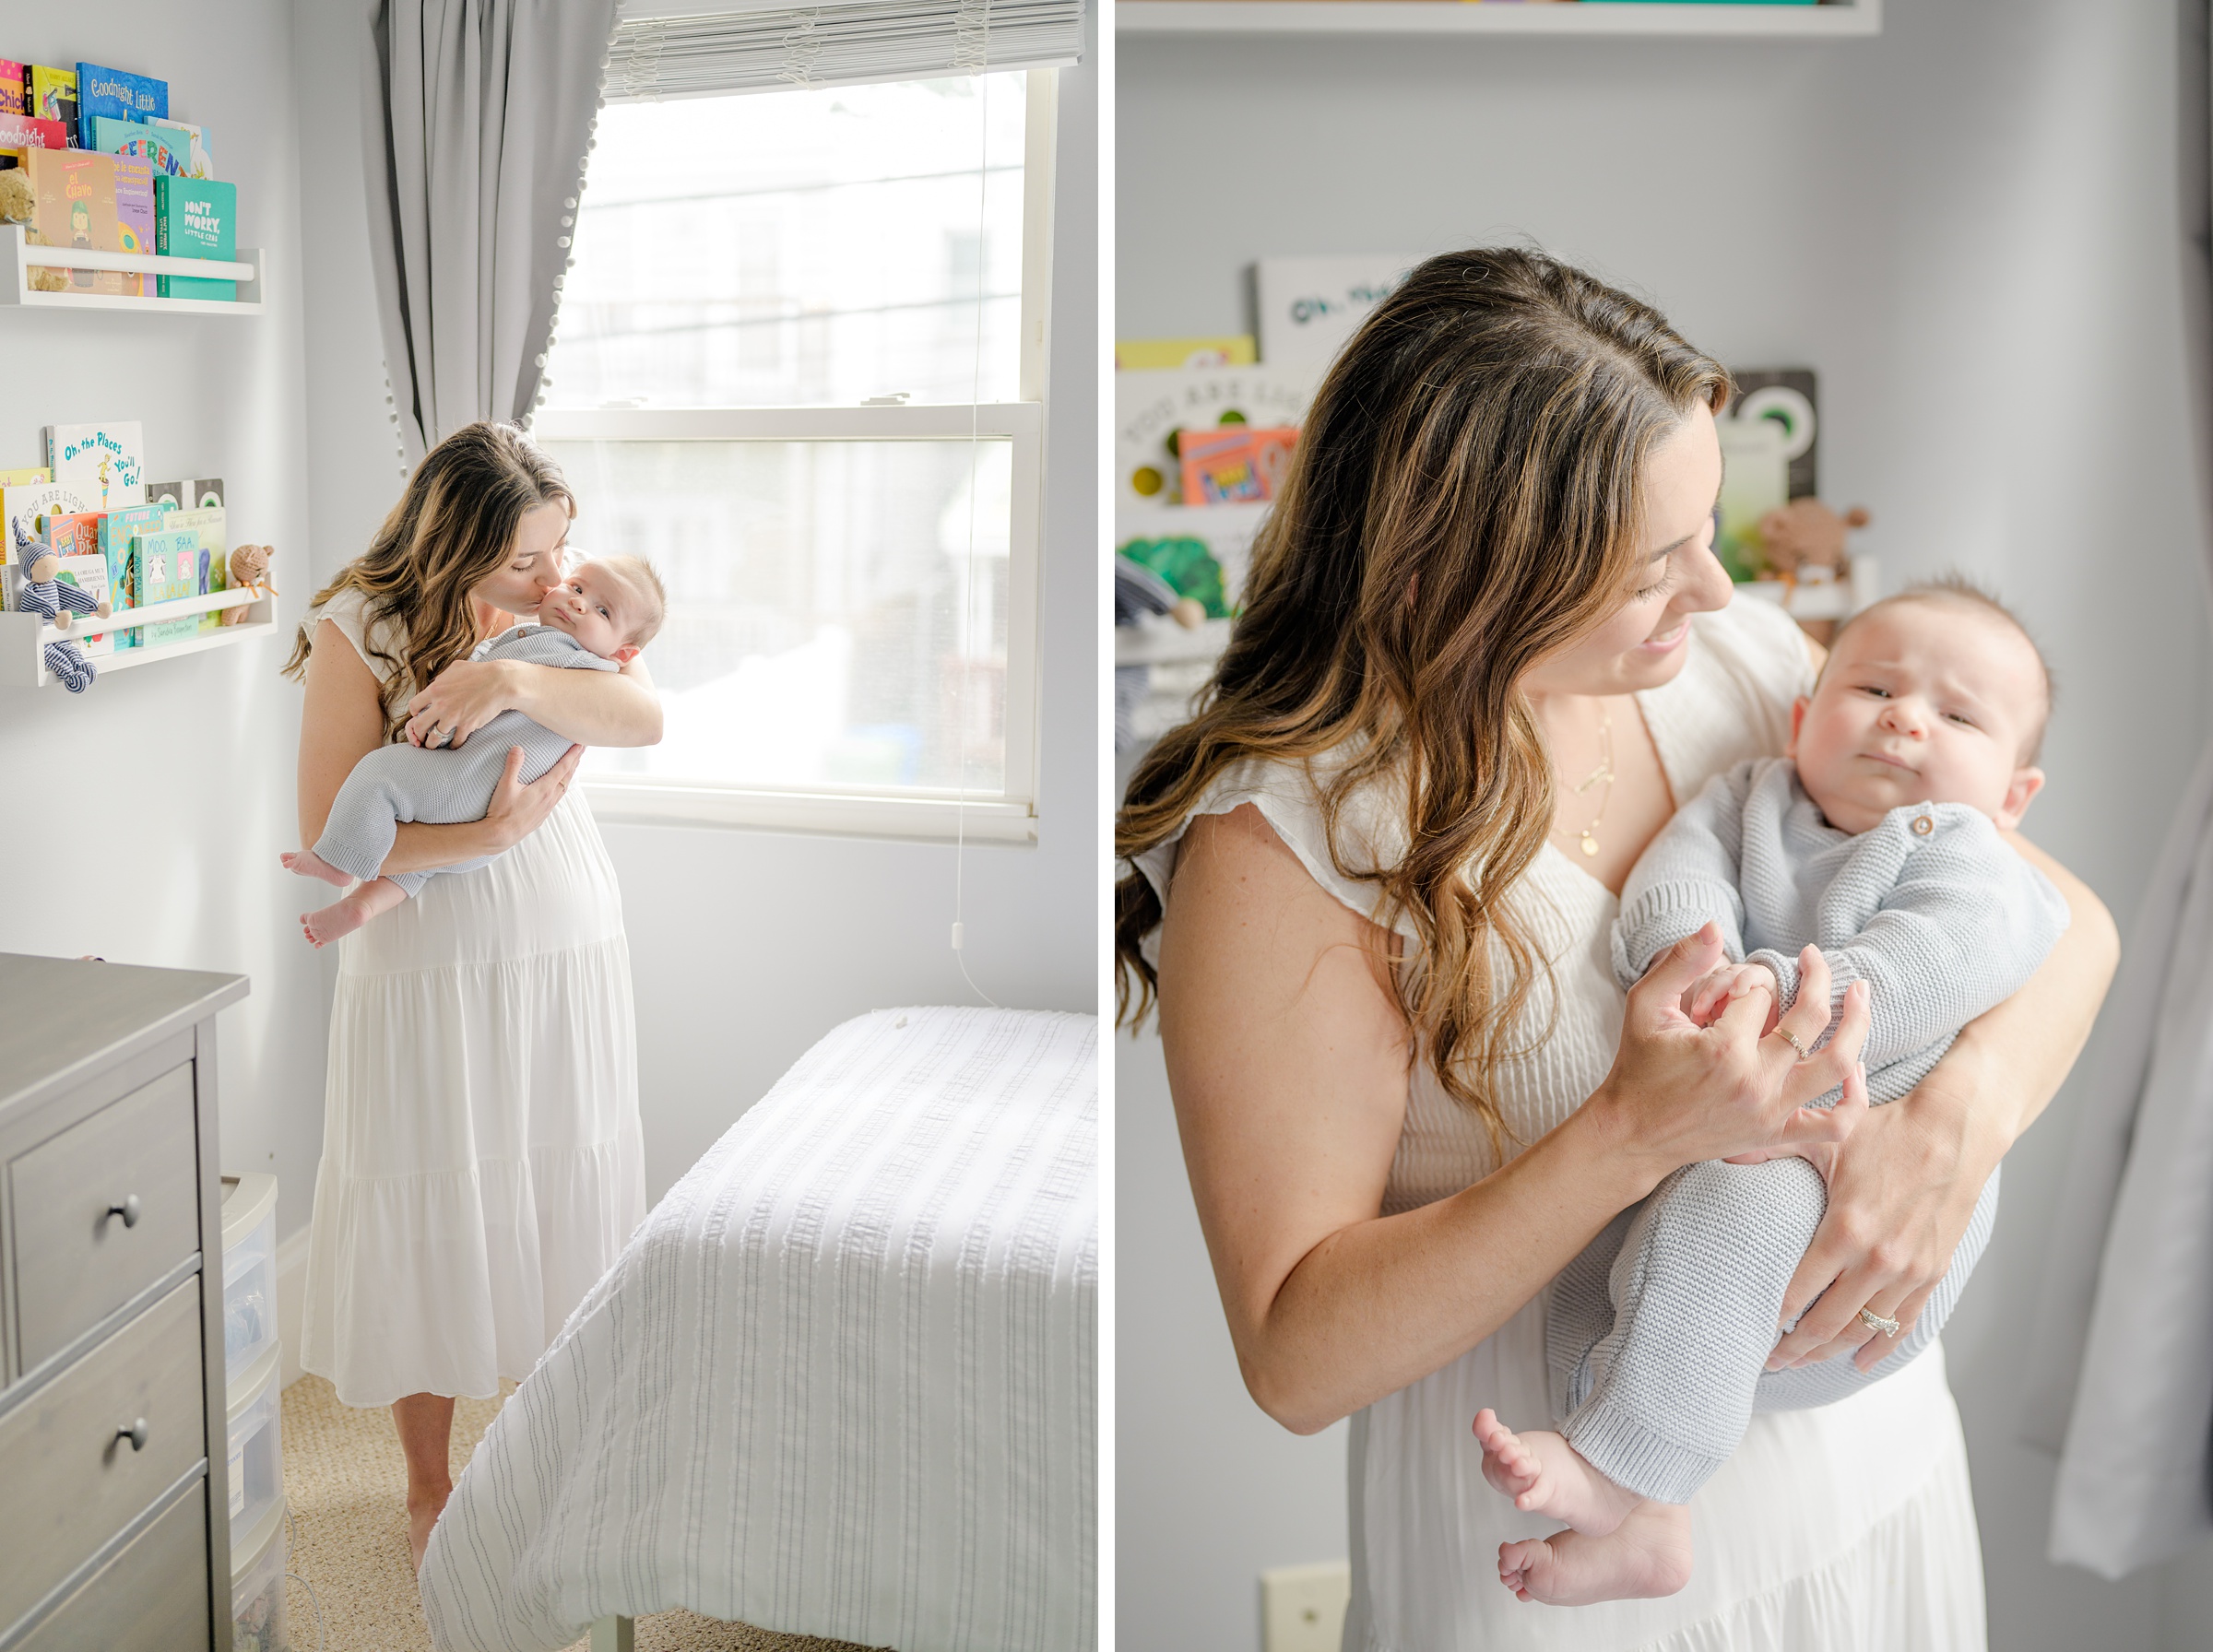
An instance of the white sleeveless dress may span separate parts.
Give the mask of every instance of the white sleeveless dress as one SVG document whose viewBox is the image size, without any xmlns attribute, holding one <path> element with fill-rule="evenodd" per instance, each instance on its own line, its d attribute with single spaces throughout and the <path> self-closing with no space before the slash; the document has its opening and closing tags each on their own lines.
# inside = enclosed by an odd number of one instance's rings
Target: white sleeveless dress
<svg viewBox="0 0 2213 1652">
<path fill-rule="evenodd" d="M 323 1154 L 316 1177 L 302 1331 L 304 1369 L 330 1378 L 344 1404 L 373 1408 L 418 1392 L 482 1398 L 527 1375 L 572 1310 L 611 1263 L 646 1210 L 637 1097 L 633 1005 L 619 888 L 588 805 L 574 789 L 536 831 L 485 868 L 431 879 L 418 896 L 341 940 L 330 1029 Z M 383 682 L 391 672 L 364 643 L 361 597 L 349 591 L 309 619 L 331 618 Z M 321 904 L 323 886 L 302 883 L 303 903 Z"/>
<path fill-rule="evenodd" d="M 1960 1423 L 1945 1379 L 1941 1346 L 1896 1376 L 1828 1409 L 1756 1416 L 1743 1446 L 1692 1502 L 1697 1565 L 1689 1587 L 1671 1598 L 1567 1609 L 1518 1602 L 1497 1580 L 1497 1544 L 1558 1528 L 1517 1512 L 1484 1481 L 1470 1424 L 1485 1404 L 1517 1425 L 1548 1422 L 1542 1296 L 1458 1361 L 1357 1413 L 1350 1426 L 1349 1484 L 1354 1594 L 1343 1646 L 1351 1652 L 1981 1652 L 1985 1644 L 1982 1567 Z M 1676 799 L 1692 796 L 1713 773 L 1748 756 L 1781 754 L 1793 699 L 1812 682 L 1804 638 L 1777 607 L 1742 599 L 1695 620 L 1690 657 L 1675 680 L 1638 699 Z M 1616 898 L 1548 844 L 1517 892 L 1530 930 L 1552 962 L 1559 1014 L 1549 1040 L 1499 1072 L 1501 1110 L 1513 1136 L 1526 1143 L 1563 1121 L 1605 1078 L 1617 1045 L 1625 1003 L 1607 956 Z M 1417 1061 L 1382 1210 L 1393 1214 L 1452 1195 L 1497 1166 L 1480 1120 L 1450 1100 Z M 1221 813 L 1252 801 L 1320 884 L 1364 916 L 1375 914 L 1376 888 L 1336 872 L 1310 781 L 1294 765 L 1254 763 L 1224 778 L 1193 813 Z M 1404 829 L 1385 809 L 1346 808 L 1340 844 L 1390 857 Z M 1177 851 L 1172 841 L 1144 856 L 1140 868 L 1165 891 Z M 1542 1029 L 1552 1004 L 1540 982 L 1524 1023 Z"/>
</svg>

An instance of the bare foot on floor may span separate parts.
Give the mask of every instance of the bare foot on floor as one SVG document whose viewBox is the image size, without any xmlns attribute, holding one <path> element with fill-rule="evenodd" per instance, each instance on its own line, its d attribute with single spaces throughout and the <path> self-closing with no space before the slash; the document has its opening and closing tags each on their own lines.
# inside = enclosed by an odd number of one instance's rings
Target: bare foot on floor
<svg viewBox="0 0 2213 1652">
<path fill-rule="evenodd" d="M 1523 1601 L 1571 1606 L 1617 1599 L 1665 1597 L 1684 1588 L 1692 1572 L 1692 1542 L 1688 1506 L 1641 1500 L 1609 1535 L 1594 1538 L 1571 1529 L 1550 1538 L 1500 1544 L 1498 1565 L 1501 1583 Z"/>
<path fill-rule="evenodd" d="M 373 914 L 366 903 L 357 895 L 350 895 L 322 909 L 300 915 L 306 939 L 318 949 L 360 928 Z"/>
<path fill-rule="evenodd" d="M 287 870 L 297 875 L 315 879 L 343 889 L 353 880 L 347 874 L 330 865 L 310 849 L 280 854 L 280 862 Z"/>
<path fill-rule="evenodd" d="M 419 1496 L 411 1491 L 408 1500 L 412 1563 L 416 1573 L 420 1573 L 430 1537 L 452 1490 L 450 1484 L 433 1495 Z"/>
<path fill-rule="evenodd" d="M 1589 1465 L 1558 1433 L 1533 1430 L 1517 1435 L 1486 1407 L 1474 1419 L 1473 1431 L 1484 1450 L 1483 1472 L 1492 1487 L 1513 1500 L 1517 1509 L 1562 1521 L 1580 1533 L 1599 1537 L 1613 1532 L 1644 1499 L 1615 1483 Z"/>
</svg>

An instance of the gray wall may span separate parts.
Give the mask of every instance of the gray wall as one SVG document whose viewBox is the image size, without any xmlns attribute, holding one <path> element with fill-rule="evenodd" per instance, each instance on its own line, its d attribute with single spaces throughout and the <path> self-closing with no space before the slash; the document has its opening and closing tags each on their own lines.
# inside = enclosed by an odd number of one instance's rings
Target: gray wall
<svg viewBox="0 0 2213 1652">
<path fill-rule="evenodd" d="M 975 1003 L 946 944 L 953 913 L 953 848 L 740 832 L 619 825 L 604 829 L 622 889 L 636 992 L 648 1190 L 656 1198 L 809 1045 L 840 1021 L 871 1008 L 900 1003 Z M 1095 71 L 1087 65 L 1061 75 L 1041 647 L 1044 677 L 1039 844 L 1034 848 L 971 844 L 966 850 L 965 951 L 977 985 L 1004 1005 L 1092 1011 L 1096 1006 L 1098 823 L 1095 558 L 1097 164 Z M 387 410 L 350 100 L 365 42 L 366 3 L 302 6 L 299 80 L 341 88 L 348 117 L 318 122 L 319 186 L 303 205 L 311 288 L 307 389 L 314 579 L 320 583 L 360 551 L 401 483 Z"/>
<path fill-rule="evenodd" d="M 280 1176 L 279 1224 L 288 1231 L 304 1221 L 319 1140 L 325 1009 L 318 963 L 297 930 L 298 886 L 275 859 L 292 842 L 290 775 L 297 734 L 298 691 L 278 678 L 279 643 L 270 637 L 101 678 L 81 697 L 59 689 L 0 689 L 0 838 L 10 844 L 0 950 L 246 974 L 252 995 L 219 1018 L 221 1160 L 226 1170 L 266 1170 Z M 0 343 L 9 390 L 0 400 L 0 469 L 42 463 L 41 425 L 103 419 L 140 420 L 153 479 L 215 475 L 226 479 L 231 539 L 276 543 L 280 616 L 297 613 L 307 574 L 300 198 L 290 6 L 283 0 L 205 0 L 191 6 L 131 4 L 89 15 L 11 0 L 0 6 L 0 50 L 19 60 L 63 65 L 101 54 L 167 77 L 178 116 L 207 124 L 221 174 L 239 185 L 238 244 L 266 250 L 267 311 L 252 319 L 0 307 Z"/>
<path fill-rule="evenodd" d="M 1694 342 L 1741 366 L 1810 364 L 1821 372 L 1823 494 L 1876 513 L 1864 540 L 1893 581 L 1957 567 L 1997 584 L 2046 643 L 2063 688 L 2046 761 L 2053 779 L 2027 829 L 2097 887 L 2128 930 L 2150 858 L 2207 728 L 2207 624 L 2195 562 L 2204 534 L 2183 369 L 2174 124 L 2177 23 L 2172 0 L 1954 0 L 1894 6 L 1882 37 L 1845 42 L 1123 40 L 1118 71 L 1117 334 L 1122 337 L 1246 331 L 1246 270 L 1260 254 L 1415 250 L 1528 238 L 1652 297 Z M 1189 1203 L 1155 1045 L 1118 1046 L 1118 1603 L 1123 1644 L 1165 1652 L 1257 1646 L 1256 1569 L 1344 1553 L 1341 1442 L 1274 1432 L 1241 1393 Z M 2204 1555 L 2119 1587 L 2041 1561 L 2052 1465 L 2013 1442 L 2019 1358 L 2078 1090 L 2072 1087 L 2012 1156 L 1999 1234 L 1946 1339 L 1972 1454 L 1996 1648 L 2199 1646 L 2213 1637 Z M 1221 187 L 1225 157 L 1255 156 Z"/>
</svg>

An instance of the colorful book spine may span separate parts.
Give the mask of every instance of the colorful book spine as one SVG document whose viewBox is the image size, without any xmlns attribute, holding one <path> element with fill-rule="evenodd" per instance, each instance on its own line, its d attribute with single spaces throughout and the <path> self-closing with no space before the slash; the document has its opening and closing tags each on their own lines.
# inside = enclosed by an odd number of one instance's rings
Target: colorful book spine
<svg viewBox="0 0 2213 1652">
<path fill-rule="evenodd" d="M 23 81 L 27 112 L 41 119 L 61 122 L 73 135 L 77 129 L 77 77 L 74 71 L 33 65 L 25 66 Z"/>
<path fill-rule="evenodd" d="M 169 107 L 169 94 L 167 82 L 125 71 L 78 62 L 74 74 L 78 124 L 77 148 L 95 148 L 93 122 L 101 116 L 134 121 L 167 118 Z"/>
<path fill-rule="evenodd" d="M 197 179 L 209 179 L 216 176 L 210 157 L 209 141 L 206 127 L 202 124 L 172 121 L 149 121 L 145 124 L 156 131 L 184 161 L 177 170 L 180 174 Z"/>
<path fill-rule="evenodd" d="M 133 558 L 135 537 L 141 533 L 160 531 L 170 513 L 159 505 L 150 503 L 106 513 L 101 520 L 99 549 L 108 568 L 111 601 L 117 610 L 138 605 L 137 570 Z M 136 629 L 117 632 L 117 646 L 123 650 L 136 646 L 141 635 Z"/>
<path fill-rule="evenodd" d="M 100 556 L 100 524 L 104 513 L 97 512 L 50 513 L 43 518 L 41 526 L 44 542 L 64 556 Z"/>
<path fill-rule="evenodd" d="M 156 242 L 159 252 L 164 255 L 229 261 L 235 256 L 236 189 L 234 183 L 165 175 L 154 180 Z M 159 296 L 235 301 L 236 281 L 160 275 L 157 278 Z"/>
<path fill-rule="evenodd" d="M 61 149 L 68 147 L 66 128 L 59 122 L 40 120 L 19 112 L 0 112 L 0 158 L 6 165 L 19 167 L 25 164 L 23 151 L 31 148 Z"/>
<path fill-rule="evenodd" d="M 24 115 L 27 112 L 26 105 L 25 65 L 10 60 L 0 59 L 0 114 Z"/>
<path fill-rule="evenodd" d="M 175 174 L 183 170 L 186 161 L 171 144 L 178 134 L 165 126 L 99 116 L 92 122 L 96 142 L 87 147 L 101 152 L 145 161 L 158 174 Z"/>
<path fill-rule="evenodd" d="M 138 606 L 147 607 L 199 595 L 199 571 L 202 560 L 198 533 L 188 529 L 143 531 L 133 536 L 133 557 L 138 571 Z M 190 615 L 137 628 L 144 645 L 150 646 L 192 636 L 199 631 L 199 616 Z"/>
</svg>

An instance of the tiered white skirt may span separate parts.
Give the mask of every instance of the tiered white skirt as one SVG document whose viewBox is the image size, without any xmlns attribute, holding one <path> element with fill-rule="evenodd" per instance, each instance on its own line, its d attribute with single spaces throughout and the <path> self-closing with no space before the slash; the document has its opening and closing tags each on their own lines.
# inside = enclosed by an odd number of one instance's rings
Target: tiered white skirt
<svg viewBox="0 0 2213 1652">
<path fill-rule="evenodd" d="M 378 1407 L 412 1393 L 489 1398 L 503 1378 L 523 1377 L 645 1214 L 631 983 L 618 885 L 587 804 L 574 791 L 536 832 L 487 867 L 429 880 L 418 897 L 343 940 L 330 1032 L 323 1154 L 316 1179 L 302 1333 L 304 1368 L 330 1378 L 344 1404 Z"/>
<path fill-rule="evenodd" d="M 1756 1415 L 1741 1447 L 1693 1499 L 1694 1576 L 1686 1590 L 1666 1599 L 1562 1609 L 1520 1602 L 1497 1581 L 1497 1544 L 1559 1529 L 1517 1511 L 1485 1481 L 1470 1426 L 1477 1409 L 1493 1405 L 1509 1423 L 1546 1421 L 1542 1299 L 1457 1362 L 1355 1416 L 1350 1446 L 1355 1588 L 1347 1652 L 1983 1652 L 1986 1642 L 1982 1566 L 1964 1443 L 1939 1344 L 1893 1377 L 1821 1410 Z"/>
</svg>

